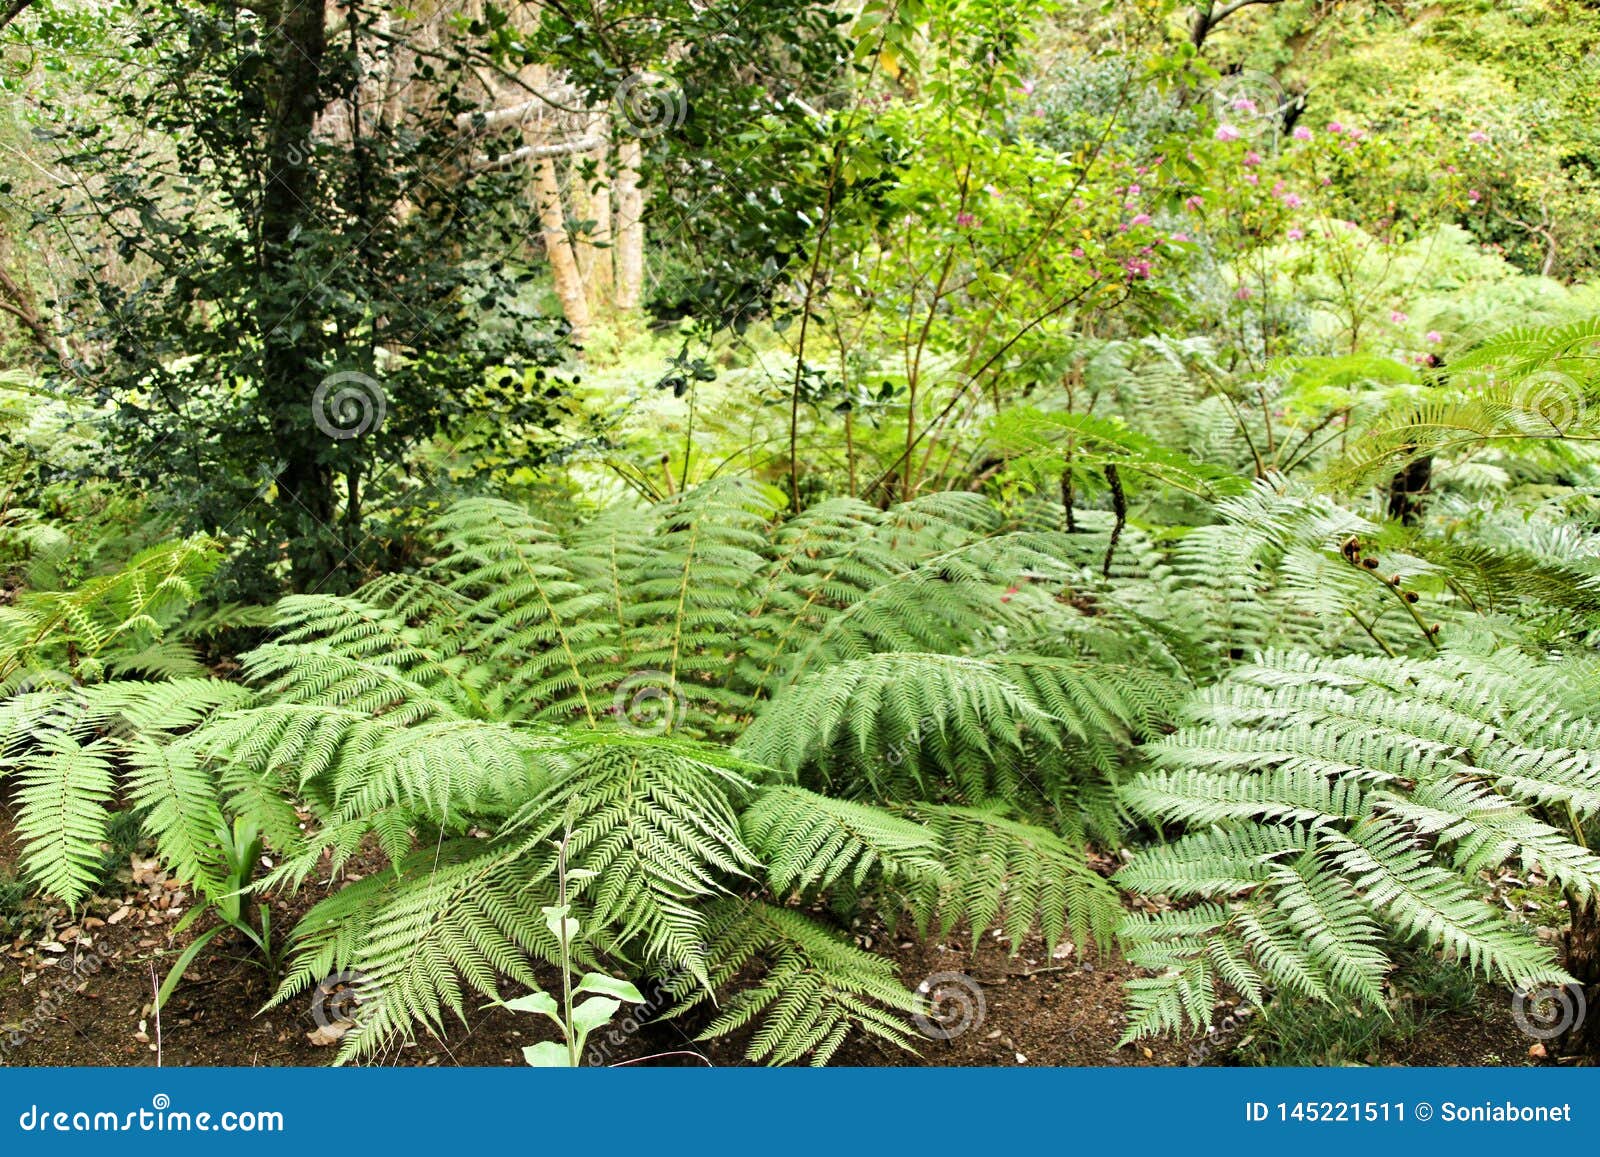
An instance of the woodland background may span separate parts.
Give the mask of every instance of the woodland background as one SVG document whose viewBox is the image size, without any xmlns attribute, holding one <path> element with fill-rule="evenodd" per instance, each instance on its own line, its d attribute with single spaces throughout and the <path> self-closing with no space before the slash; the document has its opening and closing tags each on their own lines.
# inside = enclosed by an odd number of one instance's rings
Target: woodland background
<svg viewBox="0 0 1600 1157">
<path fill-rule="evenodd" d="M 0 1013 L 10 1063 L 745 1063 L 1588 1063 L 1599 1055 L 1599 660 L 1600 10 L 1589 0 L 1143 0 L 1012 5 L 992 0 L 442 2 L 11 0 L 0 17 L 0 897 Z"/>
</svg>

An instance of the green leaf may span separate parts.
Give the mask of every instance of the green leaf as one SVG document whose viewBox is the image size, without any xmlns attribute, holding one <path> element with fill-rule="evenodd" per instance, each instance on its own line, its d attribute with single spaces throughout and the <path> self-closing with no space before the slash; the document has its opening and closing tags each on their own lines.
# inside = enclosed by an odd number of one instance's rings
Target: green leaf
<svg viewBox="0 0 1600 1157">
<path fill-rule="evenodd" d="M 540 990 L 504 1003 L 506 1008 L 513 1011 L 534 1013 L 546 1016 L 560 1024 L 560 1013 L 558 1003 L 550 996 Z"/>
<path fill-rule="evenodd" d="M 541 909 L 545 916 L 546 925 L 552 935 L 569 944 L 576 940 L 580 927 L 579 921 L 569 916 L 570 906 L 560 905 L 556 906 L 546 906 Z"/>
<path fill-rule="evenodd" d="M 179 957 L 163 981 L 158 991 L 156 1004 L 157 1012 L 163 1007 L 187 969 L 210 942 L 229 925 L 220 924 L 204 932 L 192 942 Z"/>
<path fill-rule="evenodd" d="M 535 1067 L 556 1067 L 560 1068 L 571 1067 L 569 1051 L 564 1046 L 553 1042 L 541 1042 L 531 1046 L 524 1047 L 523 1054 L 526 1064 Z"/>
<path fill-rule="evenodd" d="M 644 998 L 632 983 L 600 973 L 590 973 L 585 975 L 574 991 L 575 994 L 598 993 L 633 1003 L 644 1003 Z"/>
<path fill-rule="evenodd" d="M 578 1053 L 581 1057 L 588 1034 L 595 1029 L 604 1026 L 621 1006 L 620 1001 L 606 997 L 597 996 L 591 998 L 576 1006 L 573 1011 L 573 1022 L 572 1027 L 575 1032 Z"/>
</svg>

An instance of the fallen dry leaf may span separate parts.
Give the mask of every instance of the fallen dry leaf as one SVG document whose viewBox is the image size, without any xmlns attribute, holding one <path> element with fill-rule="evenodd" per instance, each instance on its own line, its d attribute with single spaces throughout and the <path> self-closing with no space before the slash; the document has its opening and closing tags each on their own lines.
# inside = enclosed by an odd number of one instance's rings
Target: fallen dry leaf
<svg viewBox="0 0 1600 1157">
<path fill-rule="evenodd" d="M 329 1025 L 320 1025 L 313 1031 L 306 1034 L 307 1039 L 314 1047 L 326 1047 L 336 1044 L 347 1031 L 350 1026 L 349 1022 L 340 1021 Z"/>
</svg>

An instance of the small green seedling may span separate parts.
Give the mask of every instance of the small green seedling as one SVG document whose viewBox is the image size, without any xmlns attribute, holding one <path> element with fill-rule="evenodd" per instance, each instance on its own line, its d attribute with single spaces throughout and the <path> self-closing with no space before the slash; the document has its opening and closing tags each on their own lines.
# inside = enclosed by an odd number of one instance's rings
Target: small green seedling
<svg viewBox="0 0 1600 1157">
<path fill-rule="evenodd" d="M 243 818 L 236 818 L 230 828 L 225 824 L 218 829 L 219 856 L 224 868 L 223 884 L 218 893 L 190 910 L 174 929 L 172 935 L 176 936 L 207 912 L 214 911 L 222 922 L 195 938 L 179 957 L 159 988 L 156 1005 L 158 1010 L 163 1007 L 187 969 L 214 938 L 230 927 L 242 934 L 261 952 L 261 962 L 271 975 L 277 972 L 279 963 L 274 953 L 269 909 L 266 904 L 258 905 L 260 931 L 251 924 L 244 899 L 251 886 L 255 865 L 264 850 L 260 825 Z"/>
<path fill-rule="evenodd" d="M 580 922 L 572 916 L 568 895 L 568 880 L 590 878 L 597 874 L 586 869 L 568 869 L 566 865 L 566 838 L 558 846 L 559 904 L 542 908 L 547 925 L 559 941 L 563 982 L 561 1004 L 541 989 L 503 1004 L 513 1011 L 536 1013 L 550 1018 L 561 1031 L 565 1042 L 542 1042 L 522 1049 L 526 1064 L 537 1067 L 579 1067 L 586 1039 L 595 1030 L 606 1026 L 624 1002 L 643 1004 L 644 998 L 633 984 L 601 973 L 587 973 L 573 986 L 572 948 L 580 930 Z M 574 1006 L 575 997 L 586 995 L 586 999 Z"/>
</svg>

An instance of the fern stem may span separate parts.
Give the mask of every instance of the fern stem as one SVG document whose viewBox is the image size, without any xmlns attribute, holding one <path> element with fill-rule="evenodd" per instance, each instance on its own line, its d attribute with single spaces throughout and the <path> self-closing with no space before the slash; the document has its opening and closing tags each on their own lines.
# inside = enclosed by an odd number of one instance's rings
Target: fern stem
<svg viewBox="0 0 1600 1157">
<path fill-rule="evenodd" d="M 1110 488 L 1115 520 L 1109 539 L 1102 569 L 1102 578 L 1109 578 L 1115 551 L 1127 521 L 1127 502 L 1116 464 L 1107 463 L 1104 468 L 1104 475 Z"/>
<path fill-rule="evenodd" d="M 569 939 L 569 917 L 567 863 L 568 845 L 571 833 L 570 826 L 563 832 L 563 836 L 557 847 L 558 903 L 560 907 L 560 947 L 562 962 L 563 1008 L 563 1029 L 565 1034 L 570 1067 L 576 1068 L 580 1065 L 574 1029 L 571 976 L 572 968 L 571 951 Z"/>
<path fill-rule="evenodd" d="M 1356 613 L 1353 608 L 1348 611 L 1349 615 L 1390 658 L 1398 658 L 1393 649 L 1376 634 L 1375 630 Z"/>
</svg>

